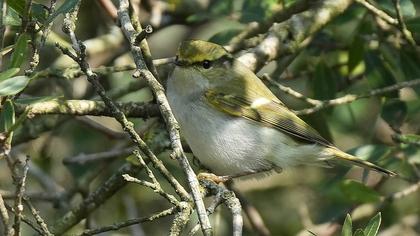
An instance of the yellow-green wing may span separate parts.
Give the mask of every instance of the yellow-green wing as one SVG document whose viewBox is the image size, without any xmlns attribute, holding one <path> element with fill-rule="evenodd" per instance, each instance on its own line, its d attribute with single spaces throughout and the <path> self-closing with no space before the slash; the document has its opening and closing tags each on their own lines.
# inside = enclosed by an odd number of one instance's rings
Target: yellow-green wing
<svg viewBox="0 0 420 236">
<path fill-rule="evenodd" d="M 242 117 L 257 122 L 262 125 L 275 128 L 281 131 L 289 134 L 299 139 L 312 143 L 320 144 L 331 148 L 333 145 L 318 134 L 319 133 L 298 117 L 281 103 L 277 101 L 273 101 L 263 102 L 260 104 L 257 102 L 253 104 L 258 98 L 254 98 L 232 94 L 226 94 L 218 92 L 214 90 L 208 90 L 205 94 L 205 100 L 212 106 L 220 111 L 233 116 Z M 264 97 L 262 101 L 266 100 Z"/>
</svg>

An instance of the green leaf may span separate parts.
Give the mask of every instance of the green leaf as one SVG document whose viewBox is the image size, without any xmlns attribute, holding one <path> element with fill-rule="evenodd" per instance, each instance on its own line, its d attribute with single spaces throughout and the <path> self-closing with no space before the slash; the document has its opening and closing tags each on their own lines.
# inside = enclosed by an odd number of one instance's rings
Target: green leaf
<svg viewBox="0 0 420 236">
<path fill-rule="evenodd" d="M 376 236 L 378 232 L 381 222 L 381 214 L 380 212 L 372 218 L 368 223 L 368 224 L 363 231 L 365 236 Z"/>
<path fill-rule="evenodd" d="M 354 236 L 365 236 L 365 235 L 362 229 L 357 229 L 355 232 Z"/>
<path fill-rule="evenodd" d="M 43 21 L 44 23 L 47 18 L 49 13 L 45 6 L 41 4 L 34 3 L 32 6 L 31 11 L 32 16 L 37 20 L 42 23 Z"/>
<path fill-rule="evenodd" d="M 30 36 L 25 33 L 22 33 L 18 38 L 15 44 L 13 53 L 11 57 L 11 61 L 9 67 L 10 68 L 20 68 L 24 61 L 26 57 L 27 53 L 27 48 L 29 37 Z"/>
<path fill-rule="evenodd" d="M 53 21 L 57 16 L 61 14 L 65 14 L 73 10 L 76 5 L 78 4 L 79 0 L 66 0 L 61 6 L 48 17 L 45 23 L 46 24 L 47 24 Z"/>
<path fill-rule="evenodd" d="M 415 55 L 410 52 L 402 50 L 400 50 L 400 54 L 401 66 L 406 78 L 406 80 L 410 80 L 420 78 L 420 69 L 416 61 Z"/>
<path fill-rule="evenodd" d="M 2 133 L 4 133 L 8 132 L 15 122 L 15 114 L 14 107 L 12 101 L 8 99 L 3 105 L 2 109 L 0 113 L 0 128 Z M 10 132 L 8 137 L 5 142 L 8 145 L 10 145 L 12 140 L 13 132 Z"/>
<path fill-rule="evenodd" d="M 235 28 L 233 29 L 228 29 L 217 33 L 211 37 L 208 41 L 213 42 L 218 44 L 223 45 L 227 44 L 230 40 L 240 32 L 241 32 L 242 29 Z"/>
<path fill-rule="evenodd" d="M 398 99 L 386 99 L 382 105 L 381 116 L 391 127 L 398 130 L 406 119 L 408 109 L 406 103 Z"/>
<path fill-rule="evenodd" d="M 7 6 L 7 9 L 6 14 L 4 17 L 4 25 L 9 26 L 20 26 L 22 22 L 21 18 L 19 16 L 18 12 L 17 12 L 12 8 L 9 6 Z"/>
<path fill-rule="evenodd" d="M 400 58 L 399 53 L 402 49 L 396 49 L 394 46 L 387 43 L 381 43 L 379 49 L 381 53 L 382 57 L 382 62 L 383 64 L 395 80 L 399 82 L 403 81 L 405 76 L 401 68 L 402 67 Z"/>
<path fill-rule="evenodd" d="M 351 217 L 348 213 L 347 215 L 344 222 L 342 229 L 341 236 L 352 236 L 352 222 Z"/>
<path fill-rule="evenodd" d="M 399 142 L 404 143 L 411 144 L 415 145 L 420 146 L 420 135 L 412 134 L 407 134 L 403 135 L 399 134 L 395 134 L 394 136 L 393 134 L 393 139 Z"/>
<path fill-rule="evenodd" d="M 349 151 L 349 153 L 358 157 L 364 160 L 367 160 L 372 161 L 376 163 L 381 159 L 382 159 L 388 156 L 391 152 L 391 147 L 384 145 L 365 145 L 353 149 Z"/>
<path fill-rule="evenodd" d="M 417 17 L 410 19 L 406 21 L 407 28 L 413 33 L 419 33 L 420 31 L 420 17 Z"/>
<path fill-rule="evenodd" d="M 276 0 L 256 1 L 254 0 L 245 0 L 242 7 L 241 12 L 241 16 L 240 21 L 243 22 L 261 21 L 271 15 L 272 11 L 274 8 L 278 3 L 278 1 Z M 227 2 L 231 2 L 229 1 L 224 1 Z"/>
<path fill-rule="evenodd" d="M 30 78 L 26 76 L 16 76 L 0 82 L 0 96 L 5 96 L 14 95 L 18 93 L 24 89 L 26 87 L 30 80 Z"/>
<path fill-rule="evenodd" d="M 11 68 L 9 69 L 4 71 L 0 73 L 0 82 L 2 81 L 10 78 L 18 73 L 20 69 L 18 68 Z"/>
<path fill-rule="evenodd" d="M 10 99 L 7 99 L 2 108 L 0 115 L 0 126 L 1 132 L 7 132 L 13 125 L 15 121 L 15 115 L 14 108 L 13 104 Z"/>
<path fill-rule="evenodd" d="M 366 53 L 364 59 L 366 67 L 366 71 L 365 73 L 368 81 L 371 88 L 380 88 L 391 85 L 395 84 L 395 79 L 392 74 L 389 70 L 383 63 L 382 59 L 377 55 L 381 52 L 377 51 L 371 51 Z M 398 91 L 396 91 L 387 93 L 387 96 L 398 97 Z"/>
<path fill-rule="evenodd" d="M 7 5 L 14 9 L 20 16 L 24 16 L 25 12 L 25 0 L 7 0 Z"/>
<path fill-rule="evenodd" d="M 340 184 L 340 188 L 342 192 L 346 197 L 349 200 L 353 202 L 362 203 L 375 202 L 379 201 L 380 197 L 380 195 L 375 191 L 371 189 L 359 182 L 357 182 L 353 180 L 345 180 Z"/>
<path fill-rule="evenodd" d="M 401 12 L 404 18 L 405 17 L 414 17 L 416 14 L 416 9 L 412 1 L 410 0 L 401 0 L 400 2 Z M 378 1 L 379 5 L 384 9 L 387 11 L 391 12 L 392 15 L 396 15 L 396 11 L 393 2 L 390 0 L 380 0 L 382 1 Z"/>
<path fill-rule="evenodd" d="M 337 88 L 336 83 L 336 76 L 334 76 L 331 69 L 327 66 L 325 62 L 324 62 L 322 58 L 319 63 L 317 65 L 315 69 L 314 79 L 312 81 L 312 85 L 314 93 L 314 98 L 316 99 L 325 100 L 334 98 L 336 93 Z"/>
<path fill-rule="evenodd" d="M 356 35 L 351 45 L 350 46 L 349 50 L 348 69 L 349 75 L 363 59 L 364 51 L 364 45 L 365 43 L 361 37 Z"/>
</svg>

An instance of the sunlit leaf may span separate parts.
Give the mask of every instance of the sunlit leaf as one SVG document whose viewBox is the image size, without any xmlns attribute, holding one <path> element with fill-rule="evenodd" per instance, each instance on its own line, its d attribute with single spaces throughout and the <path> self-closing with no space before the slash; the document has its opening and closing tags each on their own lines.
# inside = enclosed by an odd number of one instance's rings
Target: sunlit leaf
<svg viewBox="0 0 420 236">
<path fill-rule="evenodd" d="M 20 69 L 18 68 L 12 68 L 7 70 L 6 70 L 0 73 L 0 82 L 2 81 L 10 78 L 18 73 Z"/>
<path fill-rule="evenodd" d="M 357 229 L 354 234 L 353 236 L 365 236 L 365 235 L 362 229 Z"/>
<path fill-rule="evenodd" d="M 368 224 L 363 231 L 365 236 L 376 236 L 378 232 L 381 222 L 381 214 L 380 212 L 372 218 L 368 223 Z"/>
<path fill-rule="evenodd" d="M 9 6 L 7 6 L 6 16 L 5 14 L 4 19 L 4 25 L 11 26 L 20 26 L 22 22 L 21 18 L 20 18 L 18 13 L 12 8 Z"/>
<path fill-rule="evenodd" d="M 25 0 L 7 0 L 7 5 L 14 9 L 19 15 L 24 16 L 25 12 L 25 7 L 26 3 Z"/>
<path fill-rule="evenodd" d="M 18 93 L 24 89 L 26 87 L 30 80 L 30 78 L 26 76 L 16 76 L 0 82 L 0 96 L 5 96 L 14 95 Z"/>
<path fill-rule="evenodd" d="M 351 216 L 348 214 L 347 214 L 342 228 L 341 235 L 342 236 L 352 236 L 352 223 Z"/>
<path fill-rule="evenodd" d="M 20 68 L 24 61 L 26 57 L 27 53 L 27 48 L 29 37 L 30 36 L 25 33 L 22 33 L 18 38 L 15 44 L 14 49 L 11 60 L 9 68 Z"/>
<path fill-rule="evenodd" d="M 357 182 L 353 180 L 345 180 L 340 184 L 340 188 L 347 199 L 353 202 L 362 203 L 372 202 L 376 202 L 380 199 L 380 195 L 375 191 L 371 189 L 359 182 Z"/>
</svg>

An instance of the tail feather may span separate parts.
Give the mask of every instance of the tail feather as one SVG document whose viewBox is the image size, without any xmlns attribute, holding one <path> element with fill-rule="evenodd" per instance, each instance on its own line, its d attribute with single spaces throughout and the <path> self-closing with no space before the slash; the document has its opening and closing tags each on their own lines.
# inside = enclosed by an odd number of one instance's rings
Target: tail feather
<svg viewBox="0 0 420 236">
<path fill-rule="evenodd" d="M 394 172 L 386 169 L 364 160 L 362 160 L 352 155 L 346 153 L 338 149 L 334 148 L 327 148 L 327 151 L 336 157 L 336 159 L 344 161 L 349 162 L 360 167 L 370 169 L 390 177 L 398 175 Z"/>
</svg>

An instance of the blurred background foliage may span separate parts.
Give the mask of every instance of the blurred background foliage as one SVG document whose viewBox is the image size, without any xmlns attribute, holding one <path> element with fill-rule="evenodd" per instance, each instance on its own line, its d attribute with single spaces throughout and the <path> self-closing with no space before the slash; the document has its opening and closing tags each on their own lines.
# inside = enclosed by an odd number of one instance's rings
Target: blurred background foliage
<svg viewBox="0 0 420 236">
<path fill-rule="evenodd" d="M 330 107 L 302 117 L 323 135 L 342 149 L 399 173 L 403 178 L 386 179 L 375 173 L 368 174 L 359 168 L 342 167 L 324 168 L 309 166 L 297 167 L 264 179 L 237 181 L 234 185 L 258 211 L 272 235 L 310 235 L 308 229 L 312 227 L 324 235 L 338 235 L 347 213 L 352 213 L 354 228 L 363 228 L 379 210 L 382 218 L 379 235 L 420 235 L 420 193 L 415 191 L 394 200 L 392 196 L 419 181 L 420 147 L 420 86 L 393 91 L 379 97 L 370 97 L 347 104 Z M 75 99 L 99 100 L 84 76 L 73 76 L 78 70 L 77 65 L 55 48 L 55 41 L 69 48 L 69 39 L 61 30 L 64 15 L 77 4 L 76 0 L 58 1 L 54 13 L 48 13 L 49 1 L 34 1 L 29 14 L 25 10 L 25 0 L 8 0 L 5 4 L 3 23 L 5 27 L 1 48 L 0 94 L 2 98 L 1 121 L 3 134 L 14 132 L 3 142 L 11 144 L 11 155 L 18 157 L 28 155 L 31 161 L 26 191 L 47 222 L 52 222 L 91 192 L 123 163 L 127 154 L 103 161 L 90 163 L 74 163 L 68 160 L 88 154 L 122 149 L 133 145 L 112 117 L 82 117 L 69 115 L 42 115 L 24 119 L 10 130 L 22 114 L 18 106 L 56 99 L 62 100 Z M 399 30 L 371 13 L 362 5 L 354 2 L 347 10 L 314 35 L 309 45 L 294 58 L 291 64 L 284 68 L 282 58 L 266 64 L 258 75 L 269 74 L 272 79 L 311 98 L 322 100 L 328 100 L 348 94 L 364 94 L 375 89 L 420 78 L 420 61 L 419 46 L 409 44 Z M 154 58 L 174 57 L 178 43 L 186 39 L 203 39 L 225 45 L 252 21 L 263 22 L 275 12 L 290 7 L 300 0 L 213 0 L 131 1 L 138 11 L 143 25 L 151 24 L 155 30 L 147 39 Z M 76 25 L 76 35 L 87 44 L 89 62 L 93 68 L 132 66 L 133 62 L 126 42 L 109 11 L 105 10 L 100 1 L 82 1 Z M 87 221 L 74 227 L 68 235 L 74 235 L 86 225 L 97 227 L 136 217 L 146 216 L 170 206 L 149 189 L 129 184 L 93 213 Z M 114 100 L 121 102 L 147 102 L 153 100 L 150 90 L 131 78 L 132 70 L 101 74 L 100 81 Z M 177 163 L 169 158 L 169 144 L 163 123 L 157 118 L 132 118 L 138 130 L 161 159 L 180 180 L 185 179 Z M 415 0 L 400 0 L 401 14 L 416 43 L 420 41 L 420 4 Z M 169 217 L 105 235 L 140 235 L 166 235 L 172 221 Z M 52 22 L 51 30 L 39 54 L 39 65 L 34 65 L 32 45 L 39 42 L 40 34 L 23 33 L 23 27 L 44 27 Z M 6 199 L 13 199 L 14 188 L 10 172 L 4 160 L 0 161 L 0 193 Z M 220 207 L 211 218 L 217 235 L 227 235 L 231 232 L 230 214 Z M 284 93 L 275 86 L 267 84 L 293 110 L 307 109 L 308 104 Z M 369 1 L 396 19 L 395 8 L 391 0 Z M 245 216 L 245 235 L 257 234 Z M 25 23 L 29 19 L 38 22 L 35 26 Z M 159 78 L 164 82 L 166 75 L 163 71 Z M 32 234 L 26 226 L 23 235 Z"/>
</svg>

